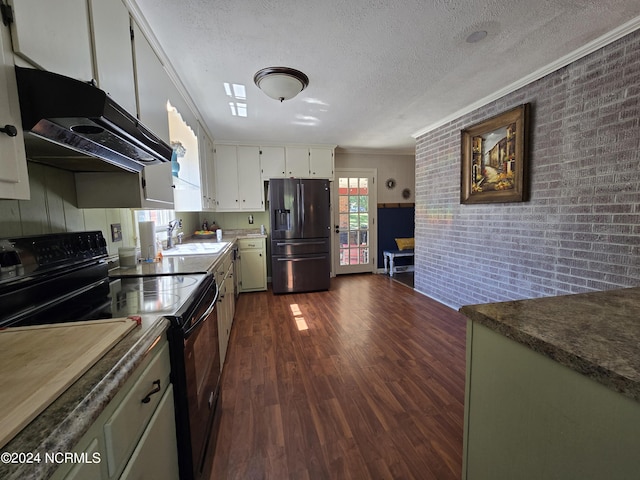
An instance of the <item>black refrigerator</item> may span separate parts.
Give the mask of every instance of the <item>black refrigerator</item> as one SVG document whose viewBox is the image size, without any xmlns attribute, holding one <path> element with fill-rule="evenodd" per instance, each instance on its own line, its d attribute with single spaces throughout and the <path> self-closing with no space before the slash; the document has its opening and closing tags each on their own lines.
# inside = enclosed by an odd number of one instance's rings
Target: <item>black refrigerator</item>
<svg viewBox="0 0 640 480">
<path fill-rule="evenodd" d="M 269 179 L 269 201 L 271 232 L 272 274 L 272 289 L 275 294 L 328 290 L 330 282 L 330 181 L 321 179 Z"/>
</svg>

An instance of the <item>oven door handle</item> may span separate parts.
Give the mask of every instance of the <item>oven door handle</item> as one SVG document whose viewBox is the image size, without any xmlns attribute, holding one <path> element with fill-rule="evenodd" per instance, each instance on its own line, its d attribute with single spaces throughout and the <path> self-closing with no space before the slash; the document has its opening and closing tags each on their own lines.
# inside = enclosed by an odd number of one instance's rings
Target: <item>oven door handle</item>
<svg viewBox="0 0 640 480">
<path fill-rule="evenodd" d="M 90 284 L 84 286 L 73 291 L 62 297 L 56 298 L 52 300 L 43 302 L 36 305 L 32 305 L 27 308 L 16 313 L 12 316 L 3 319 L 2 327 L 13 325 L 24 318 L 38 311 L 57 306 L 57 305 L 70 300 L 83 294 L 109 281 L 108 279 L 101 279 Z"/>
<path fill-rule="evenodd" d="M 217 303 L 219 294 L 217 287 L 216 288 L 216 293 L 212 301 L 205 311 L 189 328 L 184 331 L 184 336 L 186 337 L 202 323 L 206 320 L 209 315 L 214 311 L 216 303 Z"/>
</svg>

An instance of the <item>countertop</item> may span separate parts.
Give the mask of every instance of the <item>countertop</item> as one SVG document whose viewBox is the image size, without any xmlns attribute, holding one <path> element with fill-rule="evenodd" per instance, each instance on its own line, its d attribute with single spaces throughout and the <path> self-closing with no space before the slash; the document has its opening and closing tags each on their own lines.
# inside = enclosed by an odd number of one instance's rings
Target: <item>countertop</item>
<svg viewBox="0 0 640 480">
<path fill-rule="evenodd" d="M 170 321 L 154 315 L 141 315 L 142 323 L 121 340 L 47 408 L 30 423 L 3 448 L 1 452 L 22 453 L 40 453 L 43 458 L 46 452 L 70 452 L 131 375 L 143 361 L 149 349 L 159 337 L 164 337 Z M 59 465 L 43 462 L 12 464 L 0 462 L 0 477 L 4 480 L 21 480 L 47 478 Z"/>
<path fill-rule="evenodd" d="M 43 457 L 45 452 L 70 452 L 131 375 L 143 361 L 148 350 L 159 337 L 165 336 L 169 323 L 165 318 L 151 315 L 141 315 L 142 323 L 128 334 L 48 407 L 2 448 L 2 452 L 29 453 L 40 452 Z M 109 271 L 111 276 L 133 276 L 208 273 L 239 238 L 267 238 L 258 232 L 250 230 L 224 232 L 222 241 L 229 243 L 228 247 L 213 255 L 191 255 L 163 257 L 161 262 L 139 264 L 136 268 L 116 268 Z M 42 462 L 25 464 L 0 463 L 0 477 L 4 480 L 18 480 L 47 478 L 59 465 Z M 208 240 L 188 238 L 185 242 L 216 242 L 216 239 Z"/>
<path fill-rule="evenodd" d="M 226 242 L 230 245 L 217 254 L 205 255 L 163 256 L 161 261 L 149 263 L 140 263 L 134 268 L 122 268 L 118 267 L 110 270 L 109 275 L 113 277 L 155 275 L 187 274 L 192 273 L 206 273 L 212 271 L 219 259 L 223 257 L 238 239 L 245 238 L 267 238 L 267 236 L 259 233 L 259 230 L 231 230 L 223 232 L 222 242 Z M 183 243 L 218 243 L 216 239 L 198 239 L 190 237 L 185 239 Z"/>
<path fill-rule="evenodd" d="M 469 318 L 562 364 L 612 389 L 640 402 L 640 287 L 623 289 L 507 302 L 463 306 L 460 311 Z"/>
</svg>

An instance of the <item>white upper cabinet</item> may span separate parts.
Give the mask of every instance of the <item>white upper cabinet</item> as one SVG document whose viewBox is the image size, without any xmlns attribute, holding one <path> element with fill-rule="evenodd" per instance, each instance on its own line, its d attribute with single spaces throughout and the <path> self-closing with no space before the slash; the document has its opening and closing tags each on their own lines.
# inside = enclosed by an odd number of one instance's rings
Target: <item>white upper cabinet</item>
<svg viewBox="0 0 640 480">
<path fill-rule="evenodd" d="M 285 151 L 285 147 L 260 147 L 260 157 L 261 175 L 264 180 L 267 180 L 271 178 L 284 178 L 286 174 Z"/>
<path fill-rule="evenodd" d="M 89 0 L 91 25 L 93 34 L 93 49 L 95 68 L 95 78 L 99 88 L 103 90 L 130 114 L 135 115 L 137 111 L 135 92 L 135 86 L 130 28 L 130 18 L 128 10 L 121 0 Z"/>
<path fill-rule="evenodd" d="M 264 210 L 264 191 L 263 184 L 260 173 L 260 161 L 259 148 L 250 146 L 238 146 L 237 152 L 238 168 L 238 178 L 240 205 L 240 210 L 246 210 L 257 211 Z"/>
<path fill-rule="evenodd" d="M 323 178 L 334 179 L 334 148 L 321 148 L 311 147 L 309 156 L 310 168 L 310 176 L 313 178 Z"/>
<path fill-rule="evenodd" d="M 309 165 L 309 149 L 306 147 L 286 147 L 286 177 L 308 178 L 310 174 Z"/>
<path fill-rule="evenodd" d="M 163 164 L 150 165 L 145 167 L 142 173 L 142 184 L 141 207 L 152 206 L 159 208 L 174 208 L 174 192 L 172 183 L 171 168 L 171 163 L 161 163 Z"/>
<path fill-rule="evenodd" d="M 333 179 L 334 173 L 334 147 L 325 147 L 289 146 L 283 147 L 272 146 L 268 147 L 261 147 L 261 175 L 262 179 L 267 180 L 271 178 L 287 178 L 291 177 L 300 178 L 320 178 Z"/>
<path fill-rule="evenodd" d="M 238 179 L 237 148 L 235 145 L 216 145 L 214 150 L 215 160 L 216 192 L 216 211 L 230 211 L 239 210 L 238 185 Z"/>
<path fill-rule="evenodd" d="M 213 143 L 202 126 L 199 123 L 199 134 L 198 134 L 200 153 L 201 182 L 202 208 L 204 210 L 215 210 L 216 206 L 216 193 L 214 157 L 214 148 Z"/>
<path fill-rule="evenodd" d="M 136 114 L 136 104 L 130 29 L 130 19 L 128 9 L 121 0 L 66 0 L 62 2 L 44 2 L 40 0 L 17 0 L 13 2 L 14 21 L 11 25 L 14 53 L 36 67 L 83 81 L 96 80 L 98 87 L 105 91 L 129 113 Z"/>
<path fill-rule="evenodd" d="M 160 164 L 146 166 L 141 173 L 119 172 L 81 172 L 75 173 L 77 203 L 78 208 L 131 208 L 174 209 L 174 191 L 172 187 L 171 164 L 167 162 Z"/>
<path fill-rule="evenodd" d="M 0 127 L 4 128 L 8 125 L 15 128 L 15 136 L 0 132 L 0 198 L 9 199 L 29 199 L 30 192 L 24 142 L 14 69 L 14 63 L 9 30 L 3 27 L 0 37 L 0 51 L 3 67 L 0 71 Z"/>
<path fill-rule="evenodd" d="M 204 160 L 202 156 L 206 154 L 206 142 L 204 136 L 205 132 L 199 128 L 199 122 L 196 121 L 197 134 L 185 121 L 176 108 L 172 106 L 169 116 L 169 125 L 171 140 L 175 153 L 175 159 L 172 164 L 175 209 L 182 211 L 199 211 L 205 209 L 203 191 L 206 187 L 206 181 L 203 176 L 203 171 L 200 164 Z"/>
<path fill-rule="evenodd" d="M 167 102 L 175 88 L 172 83 L 160 60 L 154 51 L 151 45 L 135 22 L 133 26 L 134 38 L 134 60 L 138 91 L 139 118 L 142 123 L 161 139 L 170 145 L 170 139 L 167 108 Z"/>
<path fill-rule="evenodd" d="M 264 211 L 264 188 L 260 173 L 260 160 L 259 147 L 249 146 L 223 145 L 215 145 L 216 204 L 216 211 Z"/>
<path fill-rule="evenodd" d="M 89 81 L 94 78 L 93 71 L 89 19 L 87 0 L 44 1 L 40 0 L 13 0 L 12 5 L 14 21 L 11 25 L 14 52 L 31 64 L 42 69 L 84 81 Z"/>
</svg>

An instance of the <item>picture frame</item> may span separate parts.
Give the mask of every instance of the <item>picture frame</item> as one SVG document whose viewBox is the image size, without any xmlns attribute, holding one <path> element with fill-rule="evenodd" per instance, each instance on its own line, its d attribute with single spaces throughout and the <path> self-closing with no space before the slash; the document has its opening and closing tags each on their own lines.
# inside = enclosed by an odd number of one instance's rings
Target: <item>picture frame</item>
<svg viewBox="0 0 640 480">
<path fill-rule="evenodd" d="M 526 200 L 527 152 L 530 104 L 526 103 L 476 124 L 461 131 L 461 204 L 521 202 Z"/>
</svg>

